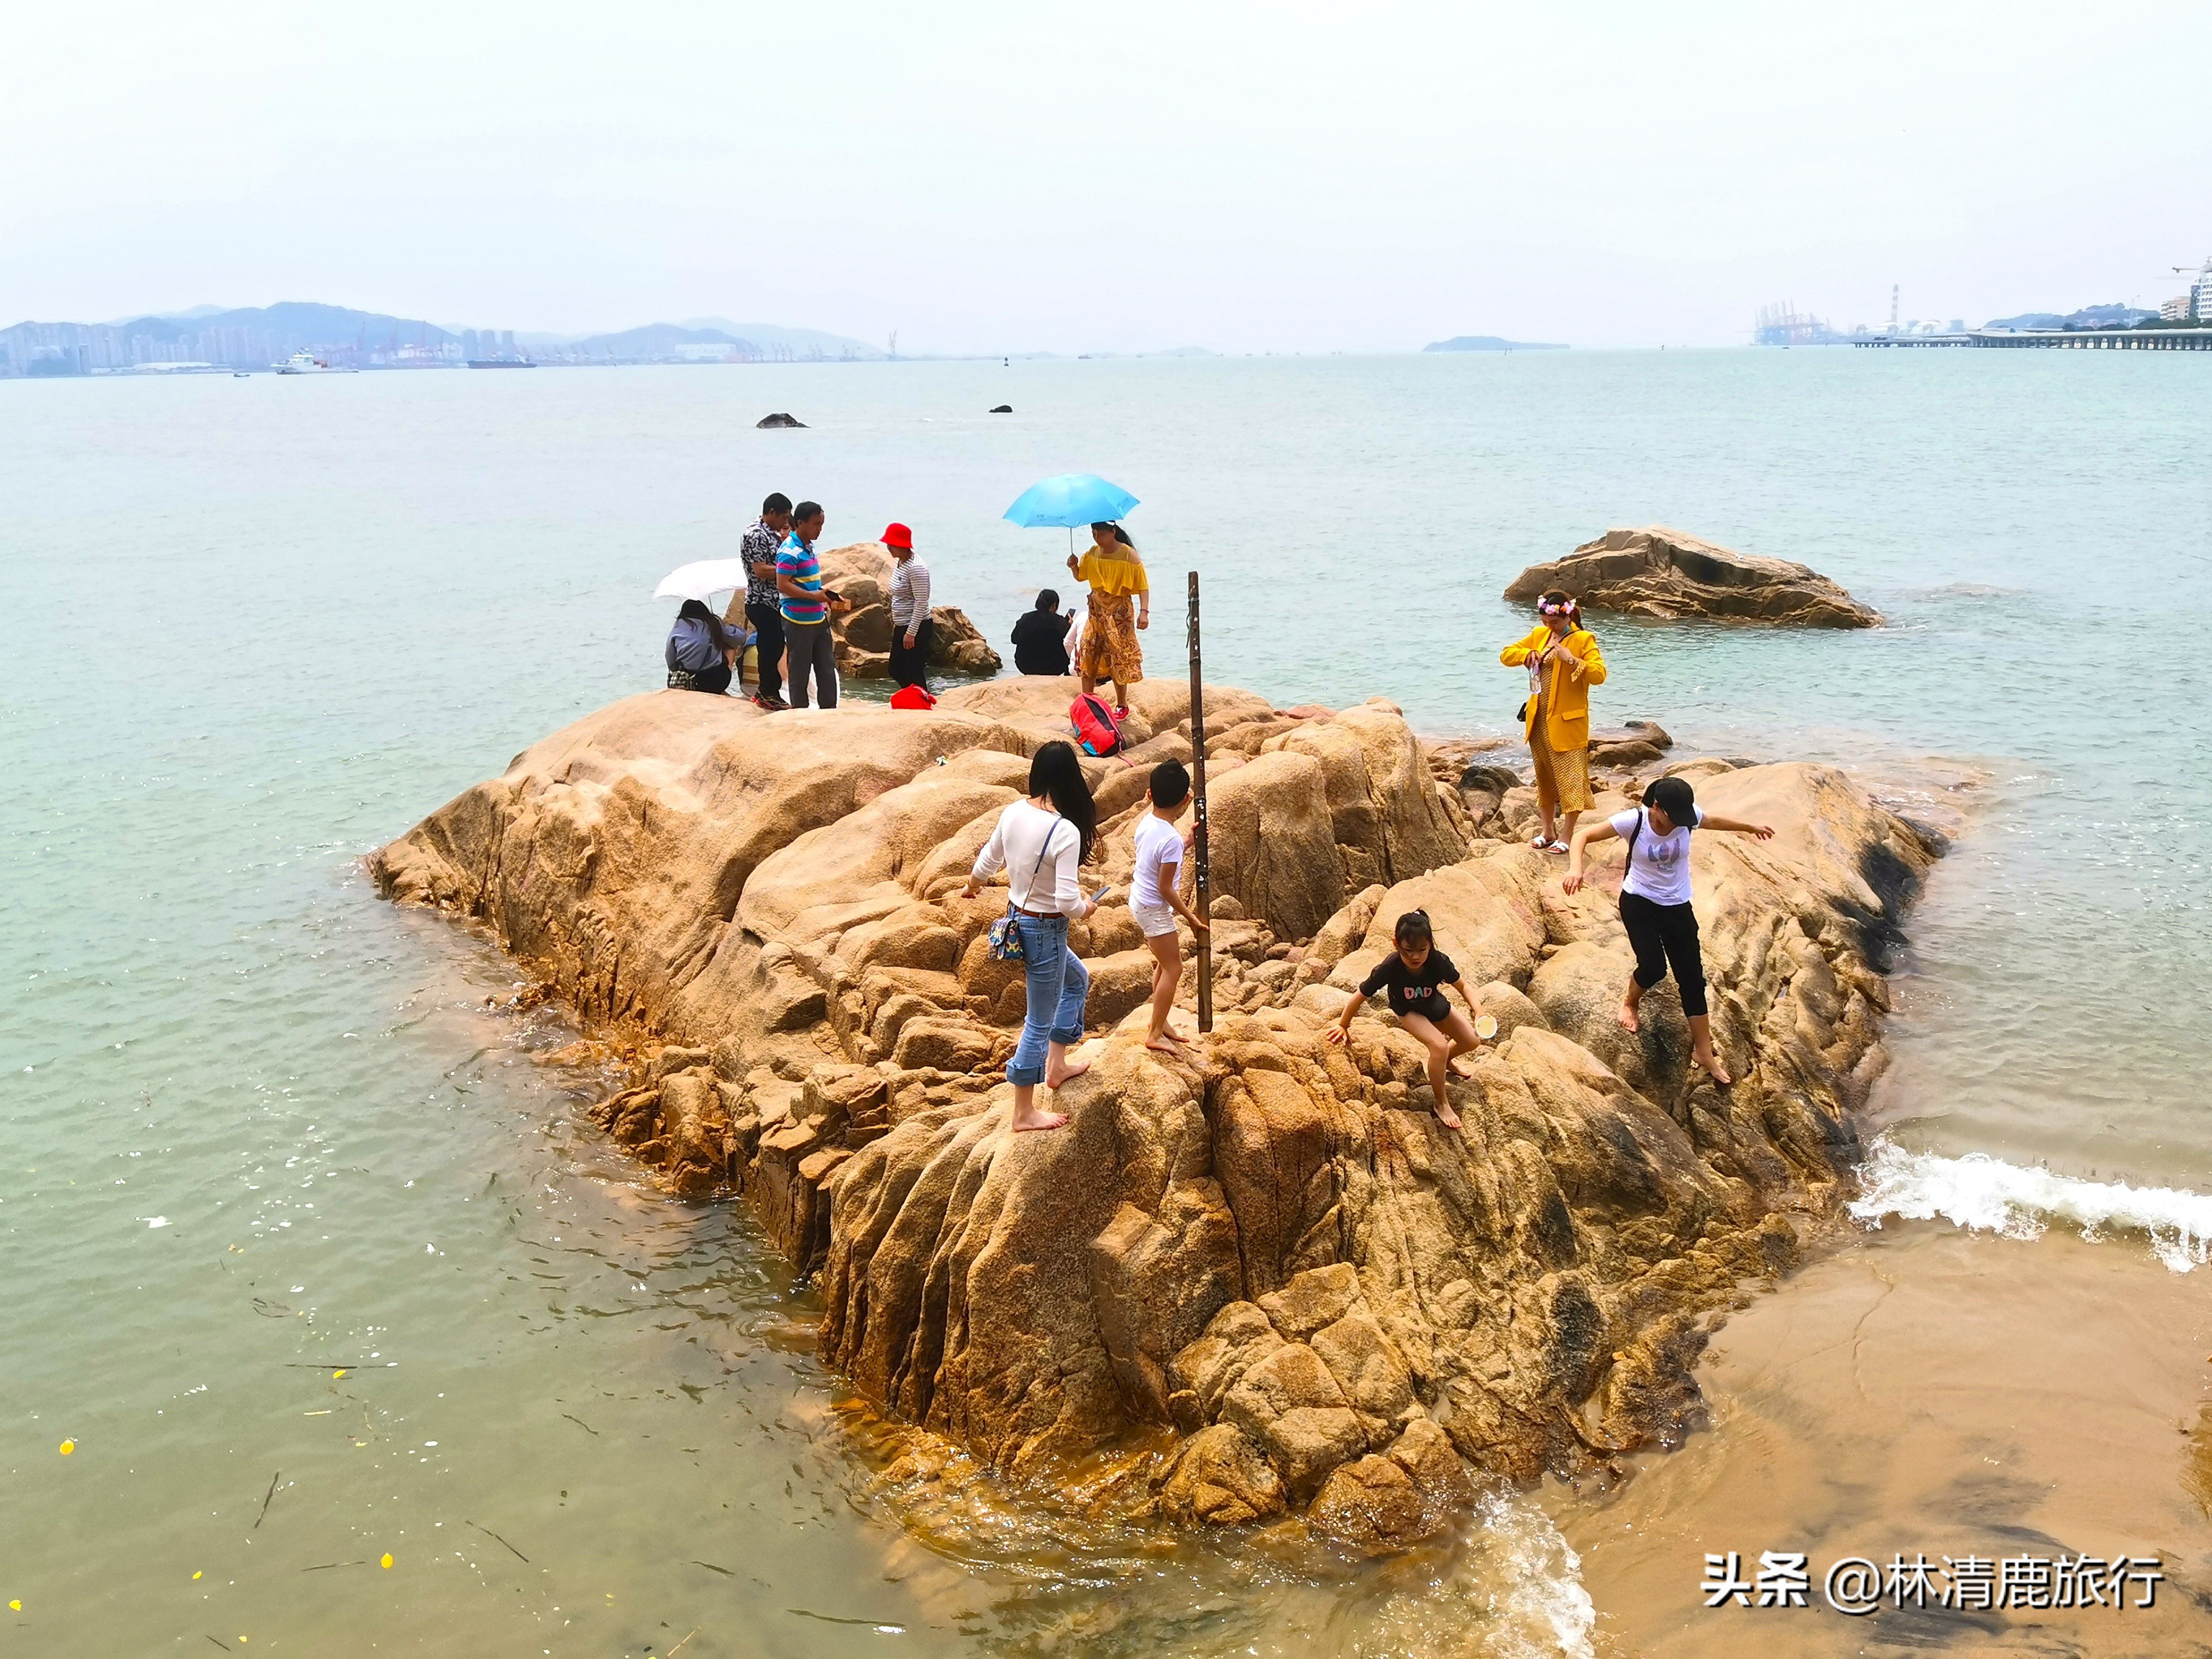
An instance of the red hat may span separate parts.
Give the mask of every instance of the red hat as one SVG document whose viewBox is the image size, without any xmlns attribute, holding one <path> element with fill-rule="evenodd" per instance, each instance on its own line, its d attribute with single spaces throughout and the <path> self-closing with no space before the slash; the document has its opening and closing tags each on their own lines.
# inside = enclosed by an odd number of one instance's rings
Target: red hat
<svg viewBox="0 0 2212 1659">
<path fill-rule="evenodd" d="M 894 522 L 886 526 L 880 538 L 885 545 L 911 551 L 913 547 L 912 534 L 907 525 Z"/>
</svg>

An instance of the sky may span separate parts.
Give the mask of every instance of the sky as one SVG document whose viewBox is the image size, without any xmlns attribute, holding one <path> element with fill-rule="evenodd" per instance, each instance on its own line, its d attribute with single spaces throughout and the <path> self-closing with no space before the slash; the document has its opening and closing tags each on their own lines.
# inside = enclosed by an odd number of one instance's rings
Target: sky
<svg viewBox="0 0 2212 1659">
<path fill-rule="evenodd" d="M 1757 306 L 1785 300 L 1842 325 L 1886 320 L 1893 283 L 1905 317 L 1966 320 L 2119 300 L 2154 306 L 2212 252 L 2212 133 L 2201 89 L 2212 54 L 2212 7 L 2105 14 L 2044 3 L 1578 4 L 986 0 L 437 5 L 16 0 L 0 68 L 0 320 L 100 320 L 187 307 L 313 300 L 460 325 L 581 333 L 706 315 L 824 329 L 917 354 L 1049 350 L 1397 351 L 1462 332 L 1597 346 L 1744 343 Z"/>
</svg>

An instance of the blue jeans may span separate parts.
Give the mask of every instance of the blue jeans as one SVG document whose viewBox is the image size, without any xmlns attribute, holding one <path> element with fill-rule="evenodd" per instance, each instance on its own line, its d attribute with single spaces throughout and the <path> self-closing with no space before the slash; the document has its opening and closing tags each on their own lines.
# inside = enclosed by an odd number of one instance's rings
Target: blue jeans
<svg viewBox="0 0 2212 1659">
<path fill-rule="evenodd" d="M 1063 916 L 1034 917 L 1020 914 L 1015 919 L 1024 950 L 1027 1004 L 1023 1031 L 1006 1074 L 1009 1083 L 1035 1086 L 1044 1079 L 1048 1042 L 1071 1044 L 1081 1042 L 1090 975 L 1081 961 L 1067 946 L 1068 921 Z"/>
</svg>

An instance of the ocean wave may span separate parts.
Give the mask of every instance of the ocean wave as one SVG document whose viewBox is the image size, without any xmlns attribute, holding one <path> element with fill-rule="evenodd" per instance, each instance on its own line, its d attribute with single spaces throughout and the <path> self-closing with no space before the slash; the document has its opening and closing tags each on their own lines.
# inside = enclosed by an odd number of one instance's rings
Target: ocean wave
<svg viewBox="0 0 2212 1659">
<path fill-rule="evenodd" d="M 1876 1226 L 1888 1215 L 1917 1220 L 1945 1218 L 1958 1226 L 2024 1240 L 2037 1238 L 2054 1223 L 2075 1226 L 2087 1241 L 2099 1242 L 2111 1231 L 2146 1235 L 2153 1252 L 2172 1272 L 2187 1272 L 2212 1260 L 2212 1196 L 2173 1188 L 2136 1188 L 2124 1182 L 2098 1182 L 2009 1164 L 1980 1152 L 1953 1158 L 1913 1152 L 1885 1139 L 1877 1140 L 1860 1171 L 1861 1195 L 1848 1206 L 1854 1218 Z"/>
</svg>

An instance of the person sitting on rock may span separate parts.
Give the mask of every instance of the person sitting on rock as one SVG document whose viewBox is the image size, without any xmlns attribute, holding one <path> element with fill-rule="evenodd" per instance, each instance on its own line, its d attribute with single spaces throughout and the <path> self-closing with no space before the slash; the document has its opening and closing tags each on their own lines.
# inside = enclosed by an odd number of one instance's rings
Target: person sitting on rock
<svg viewBox="0 0 2212 1659">
<path fill-rule="evenodd" d="M 1620 914 L 1637 961 L 1618 1017 L 1620 1024 L 1632 1034 L 1639 1030 L 1638 1006 L 1643 994 L 1666 975 L 1671 963 L 1682 1008 L 1692 1033 L 1695 1061 L 1721 1086 L 1732 1081 L 1712 1046 L 1698 922 L 1692 908 L 1689 844 L 1693 827 L 1744 834 L 1762 841 L 1772 838 L 1772 827 L 1703 813 L 1695 806 L 1693 786 L 1685 778 L 1667 775 L 1654 781 L 1644 792 L 1643 805 L 1577 830 L 1562 886 L 1570 896 L 1581 889 L 1586 846 L 1614 836 L 1629 842 L 1627 871 L 1620 897 Z"/>
<path fill-rule="evenodd" d="M 1054 590 L 1046 589 L 1039 592 L 1035 608 L 1017 621 L 1011 636 L 1015 649 L 1014 660 L 1017 672 L 1022 675 L 1063 677 L 1069 672 L 1070 660 L 1066 641 L 1068 632 L 1068 618 L 1058 612 L 1059 595 Z"/>
<path fill-rule="evenodd" d="M 1182 763 L 1170 758 L 1153 768 L 1147 787 L 1151 809 L 1138 822 L 1135 831 L 1135 857 L 1127 902 L 1154 957 L 1151 1019 L 1145 1046 L 1156 1051 L 1173 1054 L 1184 1038 L 1170 1028 L 1170 1015 L 1181 978 L 1182 957 L 1178 916 L 1201 937 L 1208 929 L 1182 900 L 1177 887 L 1184 844 L 1176 825 L 1191 806 L 1191 777 Z"/>
<path fill-rule="evenodd" d="M 1452 1009 L 1443 988 L 1455 988 L 1478 1019 L 1482 1012 L 1479 998 L 1468 988 L 1450 957 L 1434 947 L 1432 927 L 1426 910 L 1416 909 L 1400 915 L 1394 929 L 1395 951 L 1382 961 L 1347 1001 L 1339 1023 L 1327 1030 L 1326 1040 L 1335 1046 L 1346 1043 L 1352 1019 L 1375 992 L 1388 988 L 1387 1004 L 1404 1028 L 1428 1048 L 1427 1073 L 1433 1091 L 1435 1115 L 1444 1127 L 1458 1131 L 1463 1125 L 1447 1098 L 1448 1078 L 1470 1075 L 1452 1062 L 1480 1045 L 1470 1016 Z"/>
<path fill-rule="evenodd" d="M 1008 871 L 1010 907 L 1021 945 L 1026 993 L 1025 1024 L 1005 1075 L 1014 1086 L 1014 1131 L 1050 1130 L 1067 1123 L 1066 1114 L 1039 1112 L 1034 1100 L 1037 1084 L 1056 1090 L 1088 1070 L 1088 1062 L 1069 1062 L 1066 1050 L 1083 1038 L 1090 974 L 1067 942 L 1069 922 L 1087 918 L 1098 906 L 1081 890 L 1079 867 L 1090 853 L 1096 831 L 1096 808 L 1075 750 L 1066 740 L 1051 740 L 1040 746 L 1030 765 L 1027 799 L 1007 805 L 973 866 L 964 890 L 969 898 L 979 895 L 984 880 L 1001 869 Z"/>
<path fill-rule="evenodd" d="M 719 695 L 727 692 L 735 666 L 749 642 L 742 630 L 730 628 L 704 603 L 696 599 L 684 600 L 665 647 L 668 688 L 695 690 Z"/>
<path fill-rule="evenodd" d="M 1594 635 L 1584 627 L 1577 601 L 1563 591 L 1551 590 L 1538 599 L 1539 625 L 1524 639 L 1501 650 L 1500 661 L 1507 666 L 1526 666 L 1530 690 L 1522 711 L 1532 759 L 1541 824 L 1532 843 L 1541 852 L 1564 852 L 1567 844 L 1556 834 L 1555 811 L 1564 811 L 1565 835 L 1571 838 L 1579 813 L 1594 806 L 1589 770 L 1589 687 L 1606 681 L 1607 671 Z"/>
</svg>

